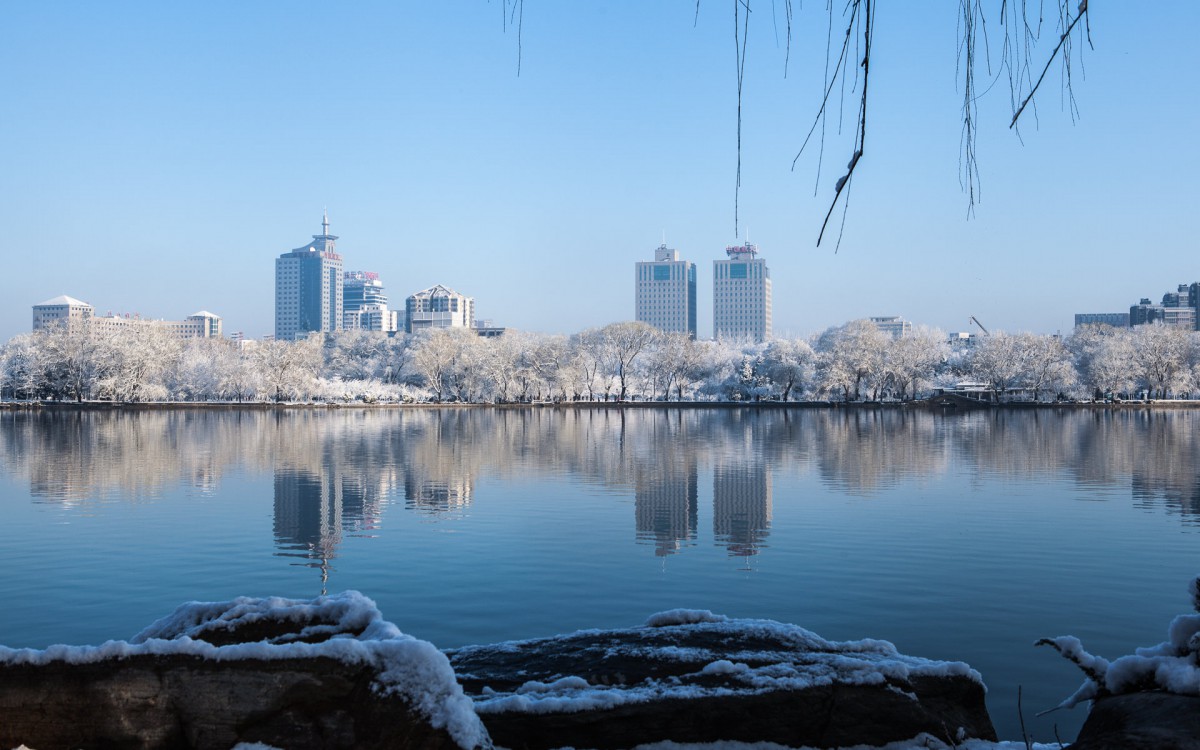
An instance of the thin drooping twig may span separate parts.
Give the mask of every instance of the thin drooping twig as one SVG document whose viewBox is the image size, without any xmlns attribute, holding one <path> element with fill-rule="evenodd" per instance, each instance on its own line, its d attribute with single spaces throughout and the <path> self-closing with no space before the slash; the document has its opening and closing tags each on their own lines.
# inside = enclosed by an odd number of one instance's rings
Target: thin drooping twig
<svg viewBox="0 0 1200 750">
<path fill-rule="evenodd" d="M 1081 0 L 1078 13 L 1060 36 L 1058 43 L 1052 52 L 1035 84 L 1015 112 L 1010 123 L 1009 129 L 1014 127 L 1023 111 L 1033 98 L 1045 77 L 1051 64 L 1056 57 L 1073 30 L 1080 20 L 1086 17 L 1088 13 L 1087 0 Z"/>
<path fill-rule="evenodd" d="M 517 76 L 520 76 L 523 51 L 522 47 L 523 43 L 522 35 L 523 25 L 523 0 L 512 0 L 512 9 L 510 13 L 509 8 L 509 0 L 503 0 L 502 9 L 502 28 L 506 33 L 508 26 L 513 24 L 514 18 L 517 26 L 518 57 L 517 64 Z"/>
<path fill-rule="evenodd" d="M 1023 716 L 1022 703 L 1022 687 L 1019 683 L 1018 688 L 1017 705 L 1020 724 L 1022 739 L 1026 747 L 1026 750 L 1033 750 L 1031 740 L 1026 730 Z"/>
<path fill-rule="evenodd" d="M 748 0 L 734 0 L 735 18 L 735 48 L 737 68 L 737 167 L 735 187 L 735 238 L 738 234 L 738 221 L 741 179 L 741 166 L 742 102 L 744 71 L 746 55 L 746 42 L 748 35 L 748 24 L 750 13 L 750 8 Z M 743 6 L 745 10 L 744 20 L 739 12 Z M 739 31 L 739 21 L 741 25 Z"/>
<path fill-rule="evenodd" d="M 839 199 L 847 188 L 852 179 L 857 166 L 864 152 L 867 121 L 868 88 L 870 68 L 870 58 L 873 28 L 872 23 L 873 8 L 875 0 L 854 0 L 854 8 L 852 12 L 856 15 L 859 7 L 864 8 L 862 67 L 862 86 L 859 111 L 859 119 L 854 152 L 848 165 L 846 173 L 835 183 L 835 194 L 821 227 L 817 242 L 818 247 L 821 242 L 830 217 Z"/>
</svg>

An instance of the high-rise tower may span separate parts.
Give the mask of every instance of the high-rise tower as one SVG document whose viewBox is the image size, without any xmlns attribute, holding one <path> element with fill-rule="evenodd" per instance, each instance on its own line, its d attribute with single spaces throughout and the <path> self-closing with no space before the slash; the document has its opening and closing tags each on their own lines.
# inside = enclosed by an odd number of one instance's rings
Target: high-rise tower
<svg viewBox="0 0 1200 750">
<path fill-rule="evenodd" d="M 727 260 L 714 260 L 714 277 L 713 316 L 714 338 L 749 338 L 758 342 L 768 341 L 772 335 L 772 281 L 764 259 L 757 258 L 758 246 L 748 244 L 726 247 Z"/>
<path fill-rule="evenodd" d="M 327 212 L 323 215 L 322 234 L 312 236 L 313 242 L 281 255 L 276 259 L 275 288 L 275 338 L 283 340 L 293 340 L 311 332 L 334 332 L 342 329 L 343 299 L 342 257 L 337 254 L 335 242 L 339 238 L 330 234 Z"/>
<path fill-rule="evenodd" d="M 635 319 L 668 332 L 686 333 L 694 340 L 697 329 L 696 284 L 696 268 L 694 263 L 680 259 L 678 251 L 662 245 L 656 249 L 654 262 L 644 261 L 636 263 Z"/>
</svg>

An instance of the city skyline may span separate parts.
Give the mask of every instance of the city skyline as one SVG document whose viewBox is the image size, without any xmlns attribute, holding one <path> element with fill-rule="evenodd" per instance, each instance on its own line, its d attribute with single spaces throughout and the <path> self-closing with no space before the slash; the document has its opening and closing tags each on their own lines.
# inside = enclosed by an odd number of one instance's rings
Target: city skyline
<svg viewBox="0 0 1200 750">
<path fill-rule="evenodd" d="M 968 330 L 971 315 L 995 331 L 1069 332 L 1075 313 L 1120 310 L 1175 278 L 1194 279 L 1187 226 L 1200 145 L 1177 137 L 1180 123 L 1198 121 L 1195 100 L 1177 95 L 1173 71 L 1183 69 L 1184 36 L 1200 10 L 1187 3 L 1108 7 L 1090 23 L 1093 43 L 1074 79 L 1076 118 L 1053 70 L 1019 137 L 1007 129 L 1010 106 L 1003 81 L 979 103 L 981 198 L 971 219 L 958 181 L 961 89 L 956 82 L 955 9 L 919 7 L 879 16 L 871 133 L 856 178 L 840 247 L 813 244 L 846 153 L 830 144 L 819 177 L 815 149 L 790 169 L 821 94 L 826 19 L 820 10 L 801 9 L 789 53 L 776 7 L 758 7 L 750 23 L 742 119 L 741 184 L 735 233 L 737 72 L 725 14 L 689 3 L 638 10 L 581 3 L 524 13 L 521 36 L 503 27 L 494 6 L 324 9 L 300 3 L 282 15 L 268 8 L 170 8 L 134 2 L 117 8 L 13 8 L 13 42 L 3 50 L 13 117 L 2 122 L 8 178 L 0 186 L 13 253 L 0 287 L 0 340 L 28 330 L 28 306 L 66 293 L 87 300 L 98 310 L 136 310 L 149 318 L 173 318 L 182 310 L 215 310 L 231 330 L 255 339 L 271 333 L 270 262 L 324 205 L 338 223 L 352 267 L 381 270 L 396 295 L 444 283 L 486 301 L 487 313 L 513 329 L 570 333 L 632 317 L 628 269 L 662 241 L 702 266 L 728 245 L 752 242 L 768 250 L 775 283 L 775 335 L 806 336 L 850 319 L 895 314 L 949 331 Z M 295 55 L 319 14 L 326 55 Z M 1047 18 L 1037 56 L 1046 55 L 1057 33 Z M 712 309 L 711 288 L 701 283 L 697 308 Z M 700 315 L 698 337 L 712 337 L 711 321 Z M 547 305 L 563 312 L 549 322 L 541 312 Z"/>
</svg>

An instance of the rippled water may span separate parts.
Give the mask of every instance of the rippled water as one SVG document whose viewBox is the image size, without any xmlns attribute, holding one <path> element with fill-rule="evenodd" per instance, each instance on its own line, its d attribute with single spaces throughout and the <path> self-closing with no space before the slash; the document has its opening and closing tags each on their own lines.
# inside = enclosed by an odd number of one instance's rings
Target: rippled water
<svg viewBox="0 0 1200 750">
<path fill-rule="evenodd" d="M 1017 685 L 1023 685 L 1025 721 L 1039 740 L 1074 737 L 1084 709 L 1033 718 L 1074 690 L 1082 676 L 1053 652 L 1031 646 L 1038 637 L 1074 633 L 1095 653 L 1111 657 L 1163 640 L 1169 618 L 1189 609 L 1186 582 L 1200 570 L 1200 411 L 979 412 L 953 415 L 902 410 L 417 408 L 391 409 L 0 411 L 0 511 L 3 515 L 0 643 L 21 648 L 125 638 L 185 600 L 269 594 L 302 597 L 354 587 L 371 596 L 401 629 L 444 647 L 639 623 L 651 612 L 680 606 L 794 622 L 832 639 L 883 638 L 910 654 L 967 661 L 985 675 L 992 714 L 1002 737 L 1018 738 Z"/>
</svg>

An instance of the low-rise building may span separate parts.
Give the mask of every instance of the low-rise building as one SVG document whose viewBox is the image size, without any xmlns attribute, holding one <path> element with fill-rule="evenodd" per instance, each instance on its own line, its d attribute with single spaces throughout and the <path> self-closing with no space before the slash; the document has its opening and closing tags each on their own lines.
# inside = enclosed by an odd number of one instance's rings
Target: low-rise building
<svg viewBox="0 0 1200 750">
<path fill-rule="evenodd" d="M 110 312 L 102 316 L 95 315 L 94 309 L 89 303 L 64 295 L 33 306 L 33 331 L 59 326 L 70 328 L 85 326 L 91 331 L 100 334 L 109 334 L 132 327 L 153 326 L 167 330 L 179 339 L 200 338 L 216 338 L 222 336 L 222 318 L 208 311 L 199 311 L 181 321 L 173 321 L 145 318 L 135 313 L 114 314 Z"/>
<path fill-rule="evenodd" d="M 875 325 L 880 331 L 890 336 L 894 339 L 902 338 L 911 334 L 911 322 L 905 320 L 899 316 L 887 316 L 883 317 L 872 317 L 868 320 Z"/>
<path fill-rule="evenodd" d="M 407 297 L 405 309 L 405 330 L 409 333 L 432 328 L 474 327 L 474 299 L 458 293 L 441 285 L 437 285 Z"/>
</svg>

